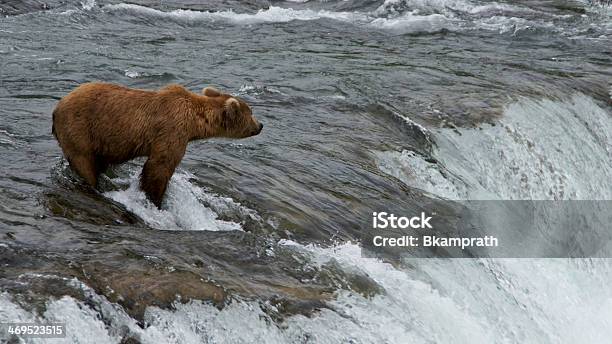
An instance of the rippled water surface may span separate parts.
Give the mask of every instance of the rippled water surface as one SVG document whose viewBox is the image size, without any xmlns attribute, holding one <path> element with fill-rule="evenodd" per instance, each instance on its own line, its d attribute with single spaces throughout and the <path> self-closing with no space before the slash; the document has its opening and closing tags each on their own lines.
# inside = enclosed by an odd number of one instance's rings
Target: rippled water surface
<svg viewBox="0 0 612 344">
<path fill-rule="evenodd" d="M 0 1 L 0 321 L 62 320 L 68 324 L 68 343 L 170 342 L 183 343 L 434 343 L 606 343 L 612 333 L 612 265 L 608 259 L 408 259 L 399 265 L 364 257 L 359 243 L 361 230 L 373 211 L 419 212 L 425 204 L 443 204 L 462 199 L 612 200 L 612 11 L 597 1 L 360 0 L 338 1 L 120 1 Z M 150 204 L 137 186 L 142 159 L 107 170 L 97 191 L 86 188 L 68 167 L 51 132 L 51 113 L 58 100 L 81 83 L 97 80 L 152 90 L 176 82 L 197 93 L 209 84 L 246 99 L 265 128 L 259 136 L 239 141 L 217 140 L 193 142 L 172 179 L 161 211 Z"/>
</svg>

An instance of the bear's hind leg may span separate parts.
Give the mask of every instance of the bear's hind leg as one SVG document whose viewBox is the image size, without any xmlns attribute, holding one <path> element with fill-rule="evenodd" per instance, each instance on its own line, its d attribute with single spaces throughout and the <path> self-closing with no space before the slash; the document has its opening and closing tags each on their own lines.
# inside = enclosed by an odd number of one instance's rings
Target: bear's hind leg
<svg viewBox="0 0 612 344">
<path fill-rule="evenodd" d="M 80 154 L 80 155 L 73 156 L 68 159 L 71 167 L 75 172 L 85 180 L 88 184 L 94 188 L 96 188 L 97 184 L 97 177 L 96 164 L 93 155 Z"/>
</svg>

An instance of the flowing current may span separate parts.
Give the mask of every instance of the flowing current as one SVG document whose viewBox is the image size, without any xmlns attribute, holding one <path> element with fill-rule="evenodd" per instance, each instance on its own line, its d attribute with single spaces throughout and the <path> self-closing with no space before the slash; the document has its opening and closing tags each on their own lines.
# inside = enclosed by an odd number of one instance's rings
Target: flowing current
<svg viewBox="0 0 612 344">
<path fill-rule="evenodd" d="M 53 342 L 92 343 L 607 343 L 612 335 L 612 265 L 609 259 L 407 259 L 395 264 L 363 255 L 359 228 L 375 211 L 398 207 L 411 213 L 430 200 L 612 200 L 612 10 L 602 1 L 353 0 L 345 1 L 45 1 L 0 1 L 0 322 L 58 321 L 67 323 L 67 337 Z M 99 192 L 87 189 L 69 169 L 51 132 L 51 113 L 58 99 L 81 83 L 96 80 L 150 89 L 178 82 L 195 92 L 210 84 L 244 98 L 266 127 L 260 136 L 238 141 L 212 140 L 191 143 L 168 188 L 162 211 L 154 207 L 137 187 L 142 159 L 113 167 L 103 175 Z"/>
</svg>

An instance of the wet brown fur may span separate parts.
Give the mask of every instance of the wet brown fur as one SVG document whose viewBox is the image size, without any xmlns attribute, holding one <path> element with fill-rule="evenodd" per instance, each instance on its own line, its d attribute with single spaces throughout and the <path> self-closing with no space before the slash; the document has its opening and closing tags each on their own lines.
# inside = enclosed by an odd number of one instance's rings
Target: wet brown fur
<svg viewBox="0 0 612 344">
<path fill-rule="evenodd" d="M 257 135 L 263 126 L 252 116 L 250 108 L 244 101 L 210 88 L 205 88 L 201 94 L 192 93 L 179 85 L 170 85 L 158 91 L 137 90 L 106 83 L 87 83 L 80 86 L 60 100 L 53 114 L 53 131 L 72 169 L 93 187 L 97 186 L 97 178 L 109 165 L 122 163 L 136 157 L 148 156 L 141 177 L 141 187 L 148 198 L 159 208 L 169 180 L 184 154 L 189 141 L 214 137 L 242 138 Z"/>
</svg>

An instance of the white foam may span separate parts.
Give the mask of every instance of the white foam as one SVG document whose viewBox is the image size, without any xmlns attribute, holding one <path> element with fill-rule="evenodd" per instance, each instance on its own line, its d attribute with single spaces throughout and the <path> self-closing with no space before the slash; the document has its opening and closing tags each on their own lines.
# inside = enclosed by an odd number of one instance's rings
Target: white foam
<svg viewBox="0 0 612 344">
<path fill-rule="evenodd" d="M 17 142 L 15 141 L 16 135 L 9 132 L 5 130 L 0 130 L 0 145 L 6 145 L 10 146 L 15 147 L 17 146 Z"/>
<path fill-rule="evenodd" d="M 496 2 L 484 4 L 467 0 L 387 0 L 373 12 L 349 12 L 286 8 L 274 6 L 251 13 L 237 13 L 232 10 L 218 11 L 176 10 L 164 11 L 140 5 L 125 3 L 102 5 L 102 10 L 108 12 L 124 12 L 137 16 L 147 16 L 159 18 L 165 18 L 188 23 L 223 21 L 235 24 L 250 25 L 266 23 L 278 23 L 296 21 L 309 21 L 323 19 L 335 20 L 360 26 L 368 26 L 376 29 L 389 30 L 397 34 L 426 32 L 432 33 L 444 30 L 489 30 L 501 33 L 514 33 L 533 28 L 543 28 L 556 32 L 571 33 L 577 30 L 573 27 L 565 28 L 555 25 L 554 19 L 567 19 L 568 15 L 561 15 L 540 11 L 523 6 Z M 96 5 L 95 0 L 88 0 L 82 3 L 82 10 L 91 11 Z M 76 10 L 69 10 L 61 14 L 68 15 L 80 12 Z M 601 25 L 609 25 L 605 22 Z"/>
<path fill-rule="evenodd" d="M 475 7 L 470 1 L 464 0 L 385 0 L 383 4 L 376 9 L 375 13 L 379 15 L 396 15 L 404 13 L 406 11 L 413 11 L 417 13 L 438 13 L 450 17 L 454 17 L 457 11 L 466 12 Z"/>
<path fill-rule="evenodd" d="M 456 130 L 444 129 L 434 130 L 438 147 L 433 154 L 436 159 L 444 164 L 444 168 L 424 161 L 419 155 L 408 152 L 388 152 L 377 155 L 379 168 L 409 185 L 447 198 L 472 199 L 612 199 L 612 119 L 606 110 L 597 105 L 593 99 L 581 94 L 577 94 L 564 101 L 522 99 L 507 106 L 498 124 L 494 126 L 486 124 L 481 125 L 482 130 L 460 128 Z"/>
<path fill-rule="evenodd" d="M 443 29 L 449 29 L 453 28 L 452 23 L 448 18 L 440 14 L 421 15 L 417 15 L 413 13 L 407 13 L 399 17 L 391 18 L 377 18 L 371 21 L 370 25 L 379 28 L 395 31 L 399 33 L 435 32 L 437 32 Z"/>
<path fill-rule="evenodd" d="M 93 9 L 96 5 L 96 1 L 94 0 L 86 0 L 85 2 L 81 2 L 82 8 L 85 10 L 89 11 Z"/>
<path fill-rule="evenodd" d="M 506 4 L 492 3 L 494 4 L 489 4 L 485 5 L 475 6 L 469 9 L 468 12 L 472 14 L 477 14 L 490 12 L 503 11 L 514 11 L 519 10 L 532 12 L 532 10 L 520 8 Z"/>
<path fill-rule="evenodd" d="M 212 21 L 221 20 L 239 24 L 251 24 L 317 20 L 322 19 L 328 19 L 362 25 L 369 25 L 375 28 L 393 30 L 401 33 L 416 32 L 436 32 L 449 26 L 444 16 L 437 14 L 421 16 L 411 13 L 395 18 L 379 18 L 368 13 L 302 9 L 302 10 L 272 6 L 267 9 L 262 9 L 253 14 L 247 13 L 237 13 L 231 10 L 214 12 L 206 12 L 180 9 L 167 12 L 139 5 L 124 3 L 104 6 L 105 11 L 124 11 L 185 21 Z"/>
<path fill-rule="evenodd" d="M 371 13 L 359 12 L 343 12 L 320 10 L 283 8 L 275 6 L 260 10 L 255 13 L 237 13 L 232 10 L 213 12 L 207 11 L 183 10 L 163 11 L 139 5 L 123 3 L 103 6 L 104 11 L 120 11 L 132 13 L 136 15 L 146 15 L 189 22 L 208 21 L 225 21 L 237 24 L 249 25 L 253 24 L 328 19 L 359 25 L 366 25 L 376 29 L 389 30 L 399 34 L 427 32 L 432 33 L 444 30 L 479 29 L 497 31 L 501 33 L 514 32 L 535 27 L 555 28 L 552 22 L 544 20 L 534 21 L 520 17 L 524 14 L 532 14 L 538 11 L 527 8 L 505 4 L 492 3 L 485 5 L 477 5 L 467 0 L 388 0 L 378 8 Z M 477 16 L 466 20 L 466 15 Z"/>
<path fill-rule="evenodd" d="M 229 198 L 223 197 L 208 193 L 199 187 L 192 184 L 189 180 L 190 176 L 185 171 L 176 171 L 170 180 L 161 211 L 148 200 L 139 186 L 139 172 L 133 172 L 128 181 L 130 186 L 125 190 L 105 192 L 104 195 L 124 205 L 129 210 L 137 215 L 152 227 L 163 230 L 200 230 L 219 231 L 242 230 L 241 224 L 235 222 L 219 220 L 219 214 L 203 204 L 203 202 L 212 203 L 217 209 L 230 208 L 255 216 L 253 211 L 242 209 L 240 205 Z"/>
<path fill-rule="evenodd" d="M 465 0 L 387 0 L 373 12 L 378 16 L 388 18 L 392 21 L 397 17 L 416 15 L 423 17 L 428 16 L 443 28 L 452 30 L 471 29 L 481 29 L 506 33 L 512 33 L 531 28 L 540 28 L 557 29 L 553 23 L 545 18 L 559 18 L 560 16 L 517 5 L 493 2 L 482 5 L 477 2 Z M 539 19 L 532 20 L 535 13 Z"/>
<path fill-rule="evenodd" d="M 110 302 L 103 296 L 99 295 L 91 288 L 77 279 L 61 277 L 53 275 L 25 274 L 18 278 L 36 278 L 62 280 L 66 285 L 74 288 L 82 293 L 87 303 L 75 299 L 69 296 L 64 296 L 58 299 L 50 298 L 45 305 L 45 311 L 40 315 L 27 311 L 14 301 L 9 293 L 0 293 L 0 323 L 15 322 L 39 323 L 52 322 L 58 322 L 66 324 L 66 337 L 50 339 L 30 339 L 27 343 L 46 343 L 51 342 L 61 344 L 77 344 L 118 343 L 125 334 L 130 333 L 142 339 L 143 343 L 154 343 L 171 342 L 161 340 L 162 335 L 154 328 L 149 328 L 145 331 L 138 325 L 136 320 L 127 315 L 119 305 Z M 0 333 L 0 339 L 3 339 L 4 333 Z"/>
<path fill-rule="evenodd" d="M 52 340 L 55 343 L 73 343 L 92 344 L 99 343 L 103 344 L 108 343 L 118 343 L 120 338 L 111 336 L 100 319 L 96 311 L 86 306 L 69 296 L 65 296 L 57 300 L 51 300 L 47 303 L 47 307 L 42 316 L 37 316 L 25 310 L 17 304 L 12 302 L 10 295 L 7 293 L 0 293 L 0 322 L 4 323 L 9 322 L 23 322 L 30 323 L 53 322 L 60 322 L 66 324 L 66 337 L 62 338 L 47 339 L 39 338 L 30 340 L 27 342 L 36 343 L 47 343 Z M 0 338 L 6 334 L 2 333 Z"/>
<path fill-rule="evenodd" d="M 125 70 L 125 76 L 131 78 L 137 78 L 141 76 L 142 75 L 138 72 L 133 70 Z"/>
<path fill-rule="evenodd" d="M 414 11 L 417 13 L 437 13 L 442 14 L 448 17 L 456 17 L 458 13 L 479 14 L 485 15 L 492 12 L 502 12 L 535 13 L 535 10 L 517 5 L 513 5 L 505 3 L 491 2 L 484 5 L 474 1 L 464 0 L 386 0 L 382 5 L 377 8 L 376 13 L 381 14 L 397 14 L 406 11 Z"/>
<path fill-rule="evenodd" d="M 108 5 L 104 6 L 104 10 L 111 11 L 126 11 L 145 14 L 153 16 L 166 17 L 183 20 L 225 20 L 243 24 L 251 24 L 271 22 L 287 22 L 297 20 L 315 20 L 325 18 L 347 21 L 352 21 L 367 18 L 364 14 L 349 12 L 335 12 L 322 10 L 316 11 L 307 9 L 303 10 L 297 10 L 289 8 L 283 8 L 275 6 L 271 6 L 267 9 L 262 9 L 253 14 L 245 13 L 237 13 L 232 10 L 213 12 L 204 11 L 186 10 L 179 9 L 167 12 L 139 5 L 121 3 L 123 4 Z"/>
<path fill-rule="evenodd" d="M 257 88 L 255 85 L 251 85 L 243 84 L 238 91 L 241 94 L 245 94 L 250 92 L 253 91 L 257 90 Z"/>
</svg>

